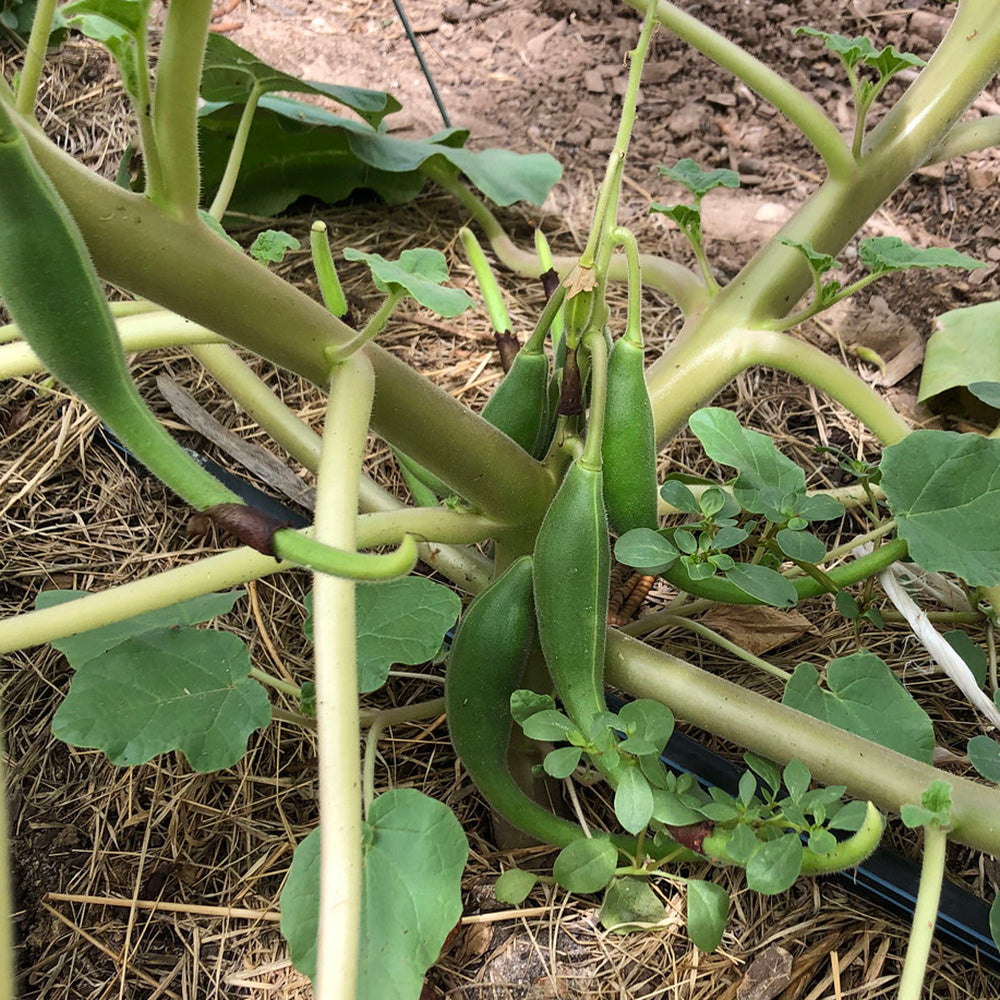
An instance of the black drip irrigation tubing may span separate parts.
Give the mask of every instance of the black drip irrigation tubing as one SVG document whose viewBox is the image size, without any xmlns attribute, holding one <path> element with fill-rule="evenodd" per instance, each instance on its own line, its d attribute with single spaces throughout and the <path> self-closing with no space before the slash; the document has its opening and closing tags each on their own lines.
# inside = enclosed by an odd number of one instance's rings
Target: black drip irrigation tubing
<svg viewBox="0 0 1000 1000">
<path fill-rule="evenodd" d="M 919 865 L 890 848 L 881 846 L 859 867 L 822 877 L 834 878 L 852 893 L 912 921 L 920 878 Z M 934 934 L 959 951 L 1000 972 L 1000 953 L 990 934 L 988 904 L 970 891 L 944 880 Z M 686 735 L 675 730 L 660 759 L 674 773 L 689 773 L 705 788 L 716 786 L 732 795 L 737 795 L 740 778 L 745 771 Z M 242 478 L 227 471 L 197 452 L 189 452 L 197 461 L 229 489 L 248 503 L 265 510 L 294 527 L 304 527 L 311 522 Z M 105 439 L 112 448 L 137 461 L 107 428 L 103 428 Z M 610 692 L 606 698 L 610 709 L 617 713 L 626 702 Z M 449 643 L 454 631 L 449 631 L 446 639 Z"/>
<path fill-rule="evenodd" d="M 406 15 L 400 0 L 393 0 L 395 9 L 420 66 L 442 119 L 446 128 L 451 129 L 451 122 L 442 99 L 436 86 L 432 75 L 424 57 L 416 35 Z"/>
</svg>

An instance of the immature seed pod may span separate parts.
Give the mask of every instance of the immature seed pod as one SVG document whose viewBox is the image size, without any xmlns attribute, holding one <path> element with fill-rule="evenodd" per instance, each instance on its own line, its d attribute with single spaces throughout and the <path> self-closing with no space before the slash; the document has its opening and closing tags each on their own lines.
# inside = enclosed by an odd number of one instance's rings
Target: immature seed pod
<svg viewBox="0 0 1000 1000">
<path fill-rule="evenodd" d="M 545 353 L 529 353 L 522 347 L 515 357 L 512 365 L 484 407 L 482 417 L 513 440 L 523 449 L 536 457 L 547 448 L 548 402 L 549 364 Z"/>
<path fill-rule="evenodd" d="M 610 549 L 600 470 L 588 468 L 578 459 L 571 464 L 543 520 L 536 539 L 534 593 L 540 641 L 551 678 L 569 716 L 585 734 L 593 717 L 606 709 L 603 680 L 610 574 Z"/>
<path fill-rule="evenodd" d="M 643 349 L 623 337 L 615 342 L 608 360 L 607 395 L 602 443 L 604 497 L 611 525 L 617 533 L 622 534 L 631 529 L 643 527 L 655 530 L 658 523 L 655 431 L 652 410 L 644 376 Z"/>
</svg>

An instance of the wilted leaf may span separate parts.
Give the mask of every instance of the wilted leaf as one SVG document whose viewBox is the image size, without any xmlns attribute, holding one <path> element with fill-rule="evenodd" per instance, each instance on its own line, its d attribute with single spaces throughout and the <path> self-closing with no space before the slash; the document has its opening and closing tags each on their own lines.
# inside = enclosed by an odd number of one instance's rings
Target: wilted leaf
<svg viewBox="0 0 1000 1000">
<path fill-rule="evenodd" d="M 763 605 L 718 605 L 704 615 L 702 621 L 753 654 L 760 655 L 800 638 L 804 635 L 817 632 L 816 628 L 804 615 L 794 610 L 787 611 Z"/>
</svg>

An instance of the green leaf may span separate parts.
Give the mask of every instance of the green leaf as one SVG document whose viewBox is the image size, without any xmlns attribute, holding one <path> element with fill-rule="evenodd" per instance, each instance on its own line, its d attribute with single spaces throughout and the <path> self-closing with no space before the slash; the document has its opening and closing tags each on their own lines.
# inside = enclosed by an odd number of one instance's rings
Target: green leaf
<svg viewBox="0 0 1000 1000">
<path fill-rule="evenodd" d="M 544 772 L 556 779 L 563 779 L 569 777 L 579 764 L 582 753 L 581 748 L 570 746 L 555 749 L 547 754 L 543 762 Z"/>
<path fill-rule="evenodd" d="M 461 605 L 459 597 L 448 588 L 421 577 L 410 576 L 383 583 L 361 584 L 356 587 L 355 605 L 359 690 L 364 693 L 378 689 L 385 683 L 390 669 L 394 664 L 413 665 L 429 662 L 440 649 L 445 633 L 456 621 Z M 303 627 L 307 638 L 312 639 L 312 593 L 306 596 L 307 617 Z"/>
<path fill-rule="evenodd" d="M 102 655 L 124 640 L 139 636 L 143 633 L 173 626 L 198 624 L 228 613 L 245 593 L 242 589 L 228 592 L 204 595 L 102 627 L 53 641 L 51 645 L 65 655 L 71 667 L 76 670 L 89 660 Z M 40 592 L 35 599 L 35 607 L 40 609 L 61 604 L 87 595 L 87 591 L 50 590 Z"/>
<path fill-rule="evenodd" d="M 671 737 L 674 727 L 674 716 L 668 707 L 657 701 L 650 699 L 638 699 L 624 705 L 618 713 L 621 723 L 627 727 L 634 726 L 636 734 L 641 736 L 654 746 L 657 754 L 661 752 Z"/>
<path fill-rule="evenodd" d="M 798 602 L 798 595 L 792 583 L 775 571 L 764 566 L 738 563 L 734 567 L 726 571 L 725 577 L 741 590 L 764 603 L 777 607 L 792 607 Z"/>
<path fill-rule="evenodd" d="M 474 152 L 459 148 L 469 132 L 453 128 L 424 140 L 404 140 L 372 128 L 366 123 L 340 117 L 318 107 L 289 98 L 267 95 L 259 101 L 230 210 L 273 216 L 301 196 L 310 196 L 335 205 L 360 188 L 372 190 L 391 205 L 414 199 L 424 186 L 427 177 L 421 170 L 430 161 L 466 175 L 485 195 L 501 206 L 523 200 L 540 205 L 562 174 L 558 162 L 547 153 L 517 154 L 501 148 Z M 200 110 L 200 143 L 204 190 L 214 191 L 221 180 L 242 113 L 241 104 L 207 102 Z"/>
<path fill-rule="evenodd" d="M 808 848 L 816 854 L 828 854 L 836 848 L 838 843 L 834 835 L 825 829 L 815 829 L 810 832 L 808 840 Z"/>
<path fill-rule="evenodd" d="M 935 328 L 927 342 L 918 395 L 918 402 L 941 408 L 947 403 L 944 393 L 966 387 L 990 406 L 1000 410 L 1000 388 L 989 388 L 1000 384 L 1000 339 L 995 335 L 1000 322 L 1000 301 L 990 301 L 973 306 L 952 310 L 939 315 L 935 321 Z"/>
<path fill-rule="evenodd" d="M 697 516 L 701 511 L 697 498 L 686 485 L 679 481 L 672 479 L 668 479 L 661 486 L 659 492 L 661 498 L 667 503 L 673 506 L 680 512 Z"/>
<path fill-rule="evenodd" d="M 625 565 L 653 574 L 657 574 L 664 571 L 675 563 L 679 555 L 676 547 L 660 533 L 648 528 L 636 528 L 626 532 L 616 542 L 614 548 L 615 558 Z"/>
<path fill-rule="evenodd" d="M 745 528 L 731 527 L 723 527 L 714 535 L 711 541 L 711 550 L 717 551 L 736 546 L 741 544 L 750 536 Z"/>
<path fill-rule="evenodd" d="M 139 63 L 138 52 L 138 40 L 145 37 L 150 0 L 79 0 L 61 7 L 61 12 L 66 24 L 106 46 L 118 65 L 126 92 L 134 99 L 139 96 L 139 75 L 143 70 Z"/>
<path fill-rule="evenodd" d="M 877 56 L 878 52 L 870 40 L 864 37 L 849 37 L 824 31 L 810 27 L 803 26 L 793 29 L 792 35 L 804 35 L 821 38 L 825 43 L 827 48 L 838 55 L 848 66 L 853 67 L 861 61 L 866 61 Z"/>
<path fill-rule="evenodd" d="M 277 91 L 306 93 L 326 97 L 355 111 L 372 126 L 377 126 L 387 114 L 397 111 L 402 107 L 395 98 L 381 91 L 305 81 L 285 73 L 265 63 L 221 34 L 213 33 L 208 36 L 201 79 L 201 96 L 207 102 L 246 103 L 253 91 L 268 93 Z"/>
<path fill-rule="evenodd" d="M 569 733 L 576 731 L 577 727 L 566 715 L 559 711 L 553 710 L 544 710 L 529 717 L 521 724 L 524 732 L 530 739 L 548 741 L 565 740 Z"/>
<path fill-rule="evenodd" d="M 740 184 L 739 174 L 734 170 L 720 168 L 704 171 L 691 158 L 684 158 L 673 167 L 659 167 L 659 174 L 684 185 L 698 200 L 715 187 L 737 188 Z"/>
<path fill-rule="evenodd" d="M 497 900 L 508 905 L 519 905 L 527 898 L 538 882 L 538 876 L 533 873 L 516 868 L 505 871 L 497 880 L 494 890 Z"/>
<path fill-rule="evenodd" d="M 808 241 L 801 241 L 785 238 L 780 238 L 779 243 L 799 250 L 805 257 L 813 273 L 818 276 L 832 269 L 837 262 L 832 255 L 816 251 Z"/>
<path fill-rule="evenodd" d="M 771 895 L 786 891 L 795 881 L 801 872 L 803 847 L 798 835 L 792 831 L 774 840 L 763 843 L 751 854 L 746 866 L 746 877 L 748 887 L 763 894 Z"/>
<path fill-rule="evenodd" d="M 725 846 L 725 852 L 735 863 L 744 866 L 752 853 L 756 848 L 758 842 L 751 828 L 743 823 L 734 828 L 730 837 Z"/>
<path fill-rule="evenodd" d="M 600 924 L 607 930 L 622 934 L 643 930 L 662 921 L 666 915 L 666 908 L 649 884 L 648 879 L 631 876 L 613 879 L 608 887 L 600 912 Z"/>
<path fill-rule="evenodd" d="M 216 219 L 205 210 L 199 209 L 198 214 L 201 221 L 218 236 L 243 253 L 244 251 L 242 246 L 226 232 L 221 222 Z"/>
<path fill-rule="evenodd" d="M 933 727 L 929 717 L 897 680 L 883 661 L 872 653 L 862 652 L 846 657 L 835 659 L 828 665 L 826 679 L 829 691 L 821 689 L 819 673 L 809 664 L 800 662 L 786 685 L 782 702 L 807 714 L 926 763 L 932 763 L 934 740 Z"/>
<path fill-rule="evenodd" d="M 300 250 L 301 244 L 299 240 L 287 233 L 275 230 L 266 230 L 258 234 L 250 248 L 250 253 L 259 263 L 280 263 L 284 258 L 288 250 Z"/>
<path fill-rule="evenodd" d="M 783 554 L 790 559 L 813 564 L 821 562 L 826 553 L 826 547 L 823 542 L 807 531 L 784 528 L 776 533 L 775 539 Z"/>
<path fill-rule="evenodd" d="M 722 408 L 710 407 L 696 411 L 689 419 L 689 427 L 701 442 L 708 456 L 723 465 L 735 468 L 739 474 L 734 484 L 734 494 L 743 507 L 750 512 L 766 514 L 771 506 L 770 494 L 786 495 L 805 492 L 805 473 L 795 463 L 779 452 L 770 438 L 763 434 L 742 427 L 734 414 Z M 769 493 L 767 498 L 760 496 L 764 492 Z"/>
<path fill-rule="evenodd" d="M 677 793 L 668 789 L 653 788 L 653 818 L 658 822 L 673 826 L 685 826 L 701 822 L 703 817 L 700 811 L 694 809 L 682 802 Z"/>
<path fill-rule="evenodd" d="M 426 970 L 437 960 L 446 937 L 462 915 L 461 876 L 468 857 L 468 845 L 461 826 L 447 807 L 414 789 L 396 789 L 377 797 L 368 810 L 362 873 L 361 946 L 357 1000 L 412 1000 L 419 995 Z M 318 828 L 298 845 L 281 898 L 281 930 L 289 945 L 290 957 L 297 970 L 315 978 L 319 899 L 320 832 Z"/>
<path fill-rule="evenodd" d="M 970 638 L 967 632 L 960 629 L 946 631 L 942 636 L 967 665 L 975 678 L 977 684 L 982 687 L 985 683 L 988 671 L 988 665 L 985 651 Z"/>
<path fill-rule="evenodd" d="M 811 781 L 811 774 L 807 767 L 797 759 L 792 759 L 784 769 L 783 778 L 784 784 L 793 802 L 798 804 L 809 788 Z"/>
<path fill-rule="evenodd" d="M 988 266 L 951 248 L 933 247 L 923 249 L 910 246 L 898 237 L 885 236 L 865 239 L 859 242 L 858 253 L 860 261 L 873 273 L 878 274 L 913 268 L 957 267 L 966 270 L 973 270 Z"/>
<path fill-rule="evenodd" d="M 729 823 L 740 818 L 741 812 L 735 803 L 715 801 L 704 804 L 700 809 L 702 815 L 716 823 Z"/>
<path fill-rule="evenodd" d="M 690 939 L 700 951 L 709 952 L 715 951 L 721 941 L 728 917 L 729 903 L 728 893 L 719 885 L 699 880 L 687 879 L 687 928 Z"/>
<path fill-rule="evenodd" d="M 855 598 L 847 591 L 839 591 L 835 596 L 835 603 L 840 614 L 845 618 L 849 620 L 856 620 L 860 615 L 860 608 Z"/>
<path fill-rule="evenodd" d="M 882 49 L 875 57 L 866 59 L 867 64 L 877 70 L 881 78 L 888 79 L 905 69 L 922 67 L 926 65 L 925 61 L 914 54 L 909 52 L 898 52 L 894 46 L 890 45 Z"/>
<path fill-rule="evenodd" d="M 917 430 L 884 451 L 881 464 L 882 484 L 890 508 L 897 521 L 898 534 L 907 542 L 910 556 L 925 570 L 953 572 L 974 587 L 1000 584 L 1000 532 L 995 531 L 1000 519 L 1000 441 L 975 435 L 933 430 Z"/>
<path fill-rule="evenodd" d="M 622 769 L 618 785 L 615 791 L 614 802 L 615 814 L 624 829 L 633 834 L 637 834 L 646 829 L 653 815 L 654 804 L 653 789 L 638 766 L 628 766 Z"/>
<path fill-rule="evenodd" d="M 749 771 L 745 771 L 740 777 L 738 785 L 738 790 L 737 799 L 744 807 L 748 806 L 755 796 L 757 788 L 757 782 L 753 773 Z"/>
<path fill-rule="evenodd" d="M 868 808 L 866 801 L 856 800 L 841 807 L 826 825 L 832 830 L 842 830 L 850 832 L 855 832 L 861 828 L 867 818 Z"/>
<path fill-rule="evenodd" d="M 473 305 L 471 297 L 461 289 L 440 287 L 449 279 L 445 257 L 440 251 L 428 248 L 403 250 L 397 261 L 389 261 L 377 253 L 366 253 L 350 248 L 345 248 L 344 255 L 347 260 L 365 262 L 370 267 L 375 284 L 382 291 L 404 291 L 421 304 L 442 316 L 448 318 L 457 316 Z"/>
<path fill-rule="evenodd" d="M 558 884 L 572 892 L 586 894 L 598 892 L 609 884 L 617 868 L 618 852 L 608 837 L 581 837 L 560 851 L 553 866 L 553 876 Z"/>
<path fill-rule="evenodd" d="M 701 215 L 699 207 L 682 204 L 675 204 L 669 205 L 653 202 L 648 210 L 652 213 L 662 214 L 674 221 L 680 230 L 696 241 L 701 237 Z"/>
<path fill-rule="evenodd" d="M 550 694 L 538 694 L 528 690 L 521 689 L 513 692 L 510 698 L 510 706 L 512 717 L 519 725 L 523 725 L 524 721 L 539 712 L 551 710 L 555 710 L 557 704 Z"/>
<path fill-rule="evenodd" d="M 968 741 L 967 752 L 973 766 L 979 774 L 993 783 L 1000 784 L 1000 744 L 984 735 L 979 735 Z"/>
<path fill-rule="evenodd" d="M 767 759 L 747 751 L 743 756 L 745 762 L 764 782 L 775 794 L 781 787 L 781 777 L 778 765 Z"/>
<path fill-rule="evenodd" d="M 795 496 L 793 500 L 793 508 L 797 515 L 809 522 L 833 520 L 842 517 L 845 511 L 844 506 L 832 497 L 825 494 L 816 494 L 812 496 Z"/>
<path fill-rule="evenodd" d="M 266 692 L 257 681 L 248 677 L 251 666 L 248 649 L 237 636 L 224 632 L 173 627 L 149 630 L 120 642 L 104 654 L 81 663 L 51 724 L 54 736 L 74 746 L 100 749 L 118 766 L 130 766 L 146 762 L 159 754 L 180 749 L 196 772 L 209 772 L 232 766 L 244 754 L 250 733 L 270 723 L 270 706 Z"/>
</svg>

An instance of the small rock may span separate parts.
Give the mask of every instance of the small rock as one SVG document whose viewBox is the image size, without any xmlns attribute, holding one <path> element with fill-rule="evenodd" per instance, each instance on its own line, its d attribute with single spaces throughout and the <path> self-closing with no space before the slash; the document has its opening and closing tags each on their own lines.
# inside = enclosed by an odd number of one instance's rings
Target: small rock
<svg viewBox="0 0 1000 1000">
<path fill-rule="evenodd" d="M 665 82 L 678 73 L 681 68 L 680 62 L 673 60 L 665 60 L 646 64 L 643 70 L 642 81 L 646 84 L 653 84 Z"/>
<path fill-rule="evenodd" d="M 721 92 L 706 95 L 706 100 L 713 105 L 724 107 L 735 107 L 737 103 L 736 95 L 730 92 Z"/>
<path fill-rule="evenodd" d="M 935 45 L 942 40 L 950 22 L 950 19 L 930 11 L 917 10 L 911 14 L 909 28 L 911 33 Z"/>
<path fill-rule="evenodd" d="M 458 2 L 449 3 L 442 9 L 442 17 L 447 21 L 454 23 L 460 22 L 468 14 L 469 8 L 468 3 L 463 0 L 458 0 Z"/>
<path fill-rule="evenodd" d="M 583 76 L 584 85 L 587 91 L 591 93 L 600 94 L 605 92 L 605 85 L 604 80 L 599 70 L 596 69 L 586 70 Z"/>
<path fill-rule="evenodd" d="M 615 144 L 615 139 L 608 137 L 595 137 L 589 141 L 588 147 L 591 151 L 603 154 L 610 153 Z"/>
<path fill-rule="evenodd" d="M 791 982 L 792 957 L 788 951 L 773 944 L 757 957 L 747 970 L 746 975 L 737 992 L 737 1000 L 772 1000 Z"/>
</svg>

